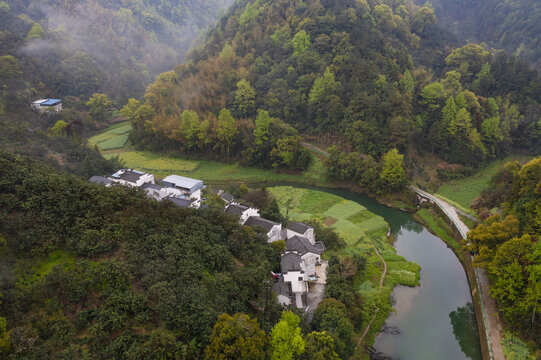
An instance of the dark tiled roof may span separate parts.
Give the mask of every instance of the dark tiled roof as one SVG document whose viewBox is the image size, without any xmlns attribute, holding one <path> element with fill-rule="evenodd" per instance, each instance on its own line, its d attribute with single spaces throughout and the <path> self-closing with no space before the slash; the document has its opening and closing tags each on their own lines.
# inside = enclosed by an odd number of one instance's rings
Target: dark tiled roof
<svg viewBox="0 0 541 360">
<path fill-rule="evenodd" d="M 146 183 L 141 186 L 142 189 L 150 189 L 159 191 L 163 189 L 163 187 L 157 184 Z"/>
<path fill-rule="evenodd" d="M 281 257 L 281 269 L 282 273 L 286 273 L 290 271 L 301 271 L 301 260 L 302 262 L 301 256 L 295 253 L 287 253 Z"/>
<path fill-rule="evenodd" d="M 249 207 L 241 204 L 230 204 L 226 209 L 226 213 L 231 214 L 240 215 L 238 216 L 242 215 L 242 213 L 248 209 L 249 209 Z"/>
<path fill-rule="evenodd" d="M 308 253 L 312 253 L 316 254 L 321 255 L 323 251 L 320 246 L 316 247 L 310 243 L 309 239 L 299 236 L 295 236 L 286 241 L 286 251 L 293 251 L 297 252 L 301 255 Z"/>
<path fill-rule="evenodd" d="M 250 216 L 244 224 L 245 225 L 252 227 L 258 226 L 264 228 L 267 232 L 271 231 L 273 227 L 280 224 L 260 217 Z"/>
<path fill-rule="evenodd" d="M 278 295 L 282 295 L 288 297 L 292 296 L 291 295 L 289 291 L 289 287 L 288 286 L 284 281 L 283 277 L 280 277 L 279 281 L 275 282 L 273 286 L 273 288 L 274 292 Z"/>
<path fill-rule="evenodd" d="M 178 198 L 176 197 L 170 197 L 166 199 L 172 202 L 176 205 L 180 207 L 186 208 L 189 207 L 192 202 L 191 200 Z"/>
<path fill-rule="evenodd" d="M 288 229 L 298 233 L 303 234 L 309 229 L 313 227 L 311 227 L 303 223 L 295 222 L 293 222 L 289 224 Z"/>
<path fill-rule="evenodd" d="M 134 183 L 138 181 L 142 175 L 141 173 L 138 173 L 131 170 L 126 170 L 125 172 L 121 174 L 118 178 L 119 179 L 130 182 Z"/>
<path fill-rule="evenodd" d="M 92 176 L 89 180 L 91 183 L 107 185 L 112 183 L 112 181 L 111 180 L 101 176 Z"/>
<path fill-rule="evenodd" d="M 225 201 L 229 203 L 233 201 L 234 201 L 234 196 L 232 194 L 225 192 L 221 195 L 221 198 Z"/>
</svg>

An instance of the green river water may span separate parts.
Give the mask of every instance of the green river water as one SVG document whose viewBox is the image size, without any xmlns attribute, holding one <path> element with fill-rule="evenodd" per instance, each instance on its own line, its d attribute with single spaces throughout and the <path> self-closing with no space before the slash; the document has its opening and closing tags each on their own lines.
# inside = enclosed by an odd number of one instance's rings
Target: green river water
<svg viewBox="0 0 541 360">
<path fill-rule="evenodd" d="M 374 358 L 381 359 L 424 360 L 439 360 L 482 359 L 478 333 L 469 286 L 465 272 L 459 260 L 440 238 L 433 235 L 423 226 L 414 220 L 410 214 L 398 210 L 385 207 L 369 197 L 344 190 L 313 188 L 322 191 L 326 191 L 359 203 L 372 212 L 383 217 L 390 225 L 396 240 L 394 245 L 399 255 L 404 256 L 407 260 L 417 262 L 421 267 L 420 286 L 415 288 L 397 286 L 392 293 L 394 312 L 388 317 L 384 329 L 376 339 L 374 346 L 378 353 Z"/>
</svg>

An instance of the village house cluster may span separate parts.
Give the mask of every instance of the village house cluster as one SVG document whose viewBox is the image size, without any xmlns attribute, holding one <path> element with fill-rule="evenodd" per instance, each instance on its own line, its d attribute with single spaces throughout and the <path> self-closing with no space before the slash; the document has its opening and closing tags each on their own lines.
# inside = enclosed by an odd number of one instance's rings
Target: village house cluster
<svg viewBox="0 0 541 360">
<path fill-rule="evenodd" d="M 155 183 L 155 179 L 153 174 L 130 169 L 122 169 L 108 177 L 94 176 L 89 179 L 90 182 L 104 185 L 108 187 L 115 184 L 140 188 L 146 192 L 147 196 L 155 199 L 159 201 L 168 200 L 181 207 L 186 207 L 199 208 L 201 205 L 202 195 L 202 191 L 205 187 L 203 181 L 176 175 L 170 175 L 163 179 L 160 185 Z"/>
<path fill-rule="evenodd" d="M 234 196 L 222 190 L 215 190 L 225 203 L 225 212 L 233 216 L 237 216 L 241 225 L 263 229 L 269 243 L 281 240 L 285 240 L 285 249 L 281 258 L 281 274 L 273 274 L 275 282 L 273 290 L 277 293 L 279 303 L 286 308 L 292 306 L 302 309 L 307 310 L 309 306 L 308 295 L 310 287 L 310 282 L 316 282 L 319 278 L 318 272 L 324 274 L 325 270 L 321 270 L 322 263 L 321 256 L 325 248 L 323 242 L 317 242 L 315 237 L 314 228 L 304 223 L 292 222 L 285 228 L 279 223 L 261 217 L 257 208 L 235 201 Z M 93 176 L 88 180 L 93 183 L 100 184 L 108 187 L 116 184 L 144 189 L 148 197 L 161 201 L 168 200 L 180 207 L 200 208 L 202 204 L 202 191 L 205 187 L 203 181 L 176 175 L 169 175 L 161 181 L 161 185 L 156 183 L 153 174 L 130 169 L 122 169 L 107 177 Z"/>
</svg>

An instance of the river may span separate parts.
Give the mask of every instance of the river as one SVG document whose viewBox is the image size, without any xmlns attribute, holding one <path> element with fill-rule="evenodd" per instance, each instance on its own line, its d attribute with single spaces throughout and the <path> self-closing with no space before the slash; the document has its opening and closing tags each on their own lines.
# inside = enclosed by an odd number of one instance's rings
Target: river
<svg viewBox="0 0 541 360">
<path fill-rule="evenodd" d="M 392 294 L 394 312 L 387 319 L 384 330 L 376 339 L 374 346 L 378 353 L 377 358 L 386 359 L 417 360 L 457 360 L 464 359 L 481 360 L 481 351 L 478 333 L 469 285 L 464 269 L 456 256 L 441 239 L 433 235 L 423 226 L 414 220 L 410 214 L 383 206 L 373 199 L 350 191 L 318 188 L 313 189 L 330 192 L 361 204 L 374 213 L 383 217 L 390 225 L 395 237 L 394 245 L 398 254 L 410 261 L 418 263 L 421 267 L 420 286 L 413 288 L 402 286 L 396 286 Z"/>
</svg>

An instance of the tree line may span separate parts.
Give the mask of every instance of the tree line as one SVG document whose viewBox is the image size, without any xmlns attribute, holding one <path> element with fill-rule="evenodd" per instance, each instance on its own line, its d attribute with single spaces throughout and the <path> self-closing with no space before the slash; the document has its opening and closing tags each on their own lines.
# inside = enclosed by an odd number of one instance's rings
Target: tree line
<svg viewBox="0 0 541 360">
<path fill-rule="evenodd" d="M 519 332 L 523 337 L 531 340 L 538 349 L 541 344 L 539 337 L 541 323 L 538 318 L 541 308 L 541 247 L 539 241 L 541 230 L 541 158 L 538 157 L 523 165 L 515 161 L 508 163 L 491 179 L 490 187 L 483 192 L 481 197 L 474 202 L 473 206 L 478 209 L 484 221 L 468 233 L 464 246 L 474 255 L 474 264 L 486 268 L 491 279 L 491 294 L 497 300 L 499 309 L 512 332 Z M 494 207 L 499 207 L 499 211 L 493 216 L 489 210 Z"/>
</svg>

